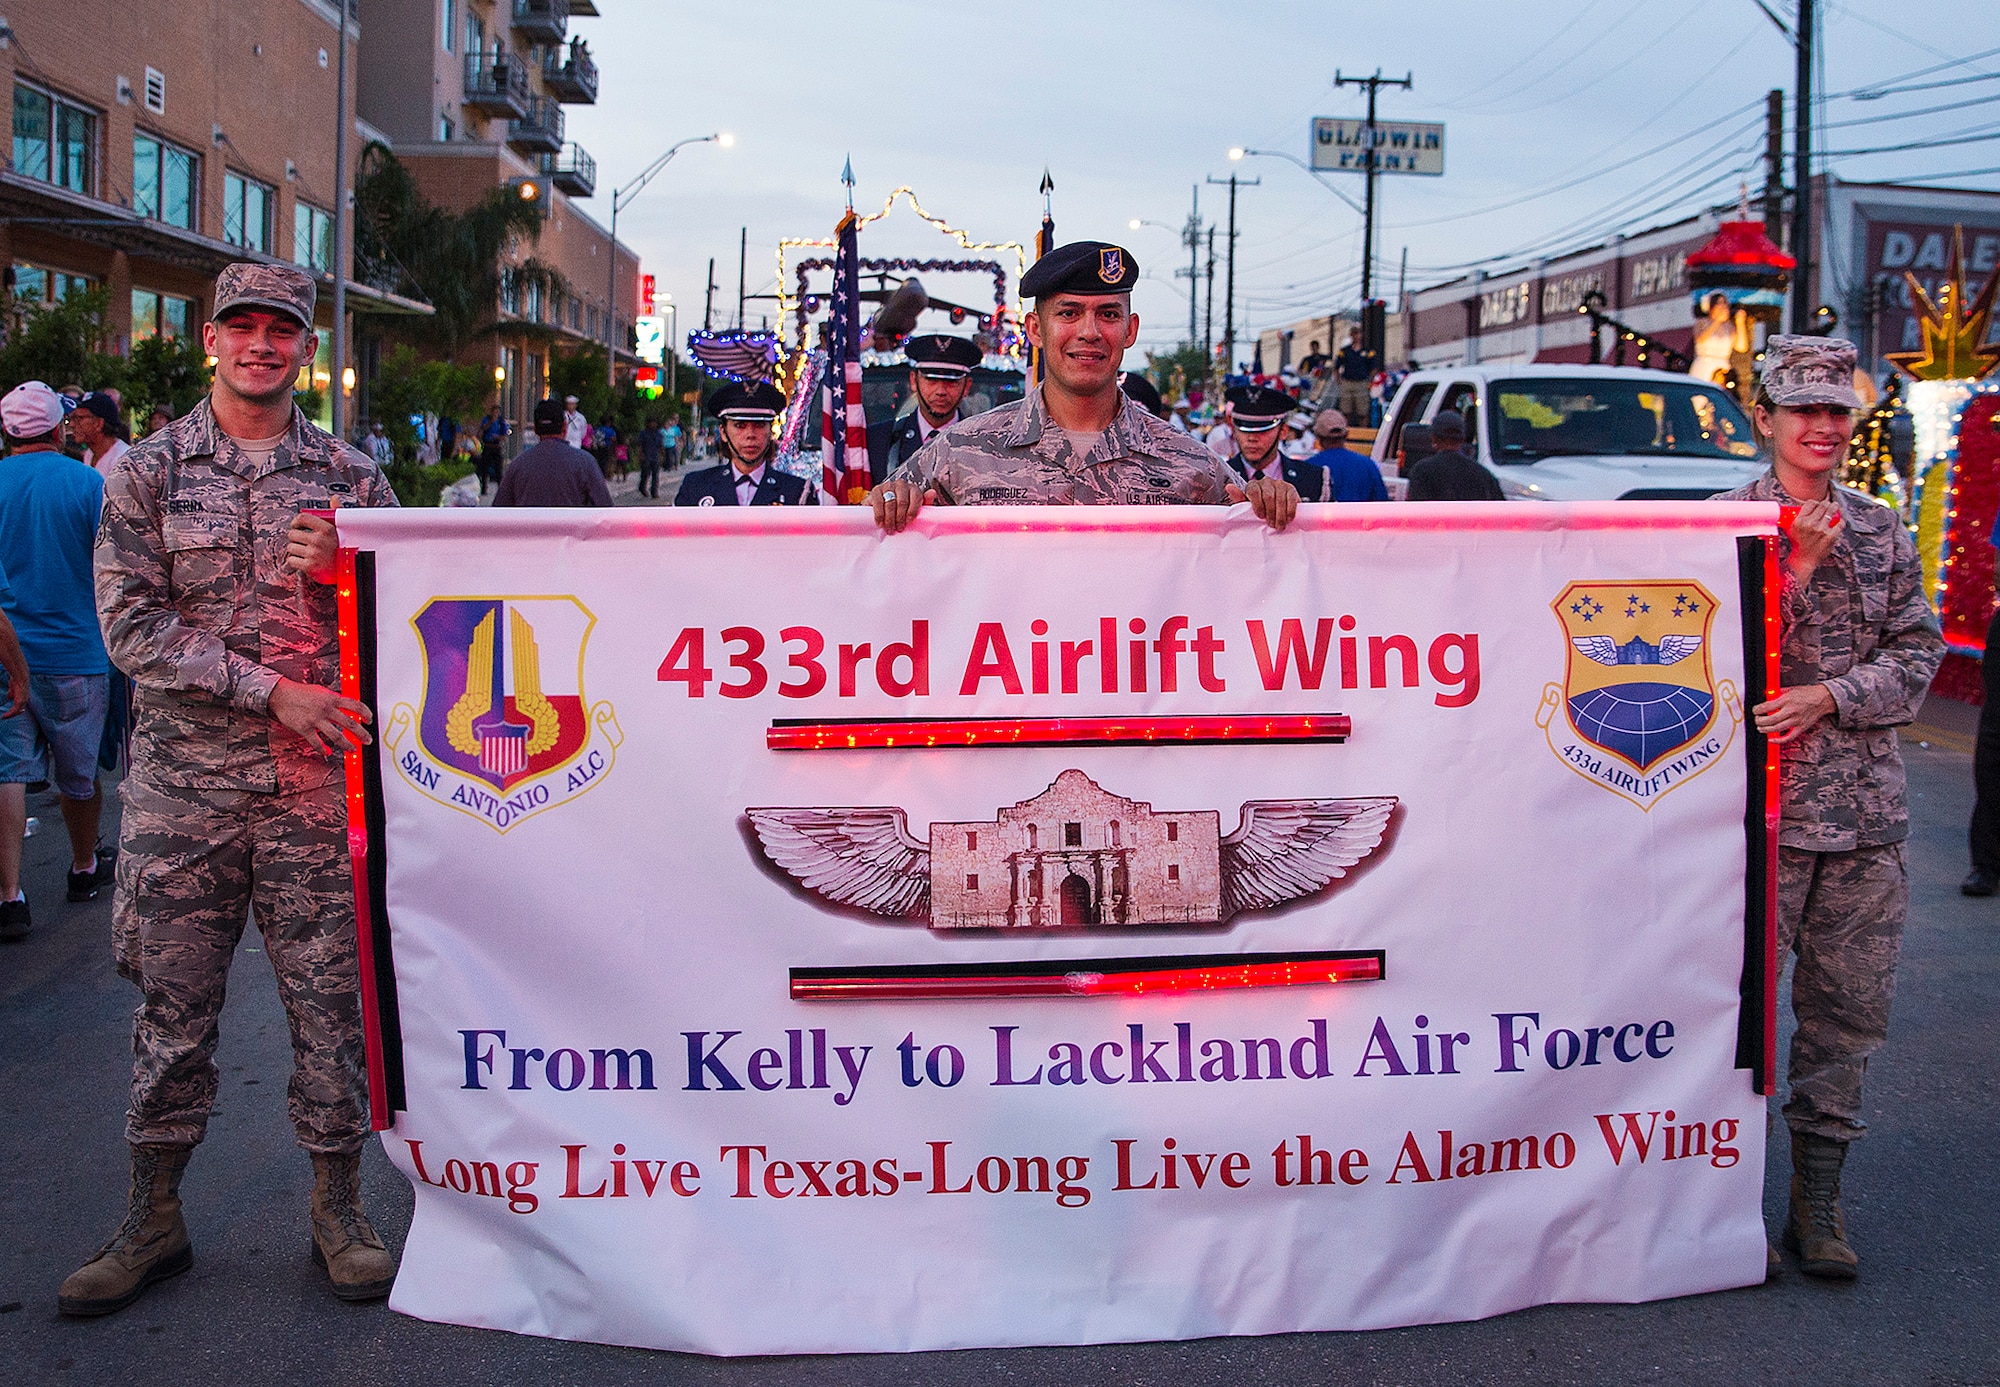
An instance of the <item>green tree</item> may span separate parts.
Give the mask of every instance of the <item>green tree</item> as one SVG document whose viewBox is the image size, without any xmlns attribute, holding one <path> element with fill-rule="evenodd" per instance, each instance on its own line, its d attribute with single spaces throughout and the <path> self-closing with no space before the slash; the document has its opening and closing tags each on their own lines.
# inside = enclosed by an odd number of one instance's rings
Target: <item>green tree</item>
<svg viewBox="0 0 2000 1387">
<path fill-rule="evenodd" d="M 401 502 L 407 506 L 436 506 L 441 490 L 468 473 L 465 463 L 447 458 L 428 468 L 417 464 L 417 430 L 411 421 L 415 415 L 453 416 L 463 421 L 475 416 L 491 390 L 491 377 L 485 367 L 422 359 L 412 346 L 398 345 L 383 360 L 373 388 L 377 410 L 394 447 L 395 459 L 385 471 Z"/>
<path fill-rule="evenodd" d="M 4 348 L 0 348 L 0 394 L 27 380 L 40 380 L 57 389 L 79 383 L 87 389 L 124 388 L 125 362 L 101 350 L 109 304 L 109 290 L 102 289 L 70 294 L 52 306 L 17 297 L 5 306 L 10 328 Z"/>
<path fill-rule="evenodd" d="M 208 391 L 211 382 L 204 349 L 196 338 L 156 336 L 134 342 L 126 366 L 123 390 L 128 408 L 140 419 L 159 406 L 176 419 L 191 410 Z M 310 392 L 296 396 L 309 417 L 315 412 Z"/>
<path fill-rule="evenodd" d="M 1147 352 L 1147 372 L 1155 385 L 1171 403 L 1174 373 L 1179 371 L 1186 386 L 1200 386 L 1207 376 L 1207 359 L 1199 344 L 1183 344 L 1167 352 Z"/>
<path fill-rule="evenodd" d="M 502 289 L 510 281 L 518 292 L 533 284 L 545 294 L 569 289 L 563 276 L 551 265 L 531 255 L 510 264 L 512 253 L 523 243 L 536 243 L 542 230 L 543 208 L 496 187 L 472 208 L 458 213 L 437 207 L 424 197 L 407 169 L 385 145 L 372 141 L 363 151 L 356 189 L 356 276 L 373 285 L 430 303 L 435 313 L 427 318 L 394 318 L 395 330 L 434 347 L 451 362 L 477 337 L 492 330 Z"/>
</svg>

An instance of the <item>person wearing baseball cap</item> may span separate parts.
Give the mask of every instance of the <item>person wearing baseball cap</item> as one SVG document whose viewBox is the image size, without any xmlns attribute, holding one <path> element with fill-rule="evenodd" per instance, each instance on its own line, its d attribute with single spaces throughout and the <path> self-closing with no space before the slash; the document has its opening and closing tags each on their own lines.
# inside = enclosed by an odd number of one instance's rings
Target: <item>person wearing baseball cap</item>
<svg viewBox="0 0 2000 1387">
<path fill-rule="evenodd" d="M 76 902 L 91 900 L 111 879 L 116 854 L 97 843 L 101 806 L 96 760 L 109 698 L 108 662 L 96 619 L 91 550 L 104 492 L 102 477 L 59 449 L 63 425 L 74 404 L 42 381 L 27 381 L 0 398 L 0 428 L 9 451 L 0 464 L 0 566 L 12 581 L 0 602 L 16 632 L 26 666 L 20 684 L 10 669 L 5 695 L 26 710 L 0 721 L 0 938 L 21 938 L 31 927 L 30 907 L 20 882 L 21 849 L 26 827 L 26 784 L 51 780 L 61 799 L 71 850 L 67 897 Z"/>
<path fill-rule="evenodd" d="M 1280 478 L 1241 481 L 1213 456 L 1122 393 L 1118 382 L 1124 354 L 1136 343 L 1140 322 L 1131 310 L 1131 290 L 1140 277 L 1136 261 L 1123 246 L 1082 240 L 1050 250 L 1021 278 L 1020 294 L 1035 302 L 1023 325 L 1046 374 L 1023 398 L 946 427 L 868 496 L 879 526 L 889 534 L 905 529 L 924 504 L 1228 504 L 1246 500 L 1259 518 L 1280 530 L 1295 516 L 1299 493 Z"/>
<path fill-rule="evenodd" d="M 492 502 L 494 507 L 607 508 L 614 505 L 602 469 L 590 454 L 566 441 L 566 404 L 546 397 L 534 405 L 531 424 L 538 442 L 523 449 L 502 474 Z"/>
<path fill-rule="evenodd" d="M 85 461 L 105 477 L 130 448 L 124 438 L 124 425 L 118 405 L 107 392 L 95 391 L 84 395 L 69 416 L 70 435 L 85 449 Z"/>
<path fill-rule="evenodd" d="M 819 491 L 809 480 L 783 472 L 770 463 L 776 452 L 775 422 L 789 403 L 781 390 L 769 381 L 731 382 L 712 393 L 703 408 L 720 422 L 720 439 L 725 461 L 716 466 L 689 472 L 683 479 L 673 501 L 676 506 L 762 506 L 819 504 Z"/>
<path fill-rule="evenodd" d="M 1227 464 L 1247 482 L 1261 478 L 1282 479 L 1296 490 L 1301 500 L 1318 502 L 1330 499 L 1330 475 L 1322 468 L 1284 455 L 1281 448 L 1285 421 L 1296 412 L 1299 403 L 1286 392 L 1272 387 L 1251 385 L 1232 387 L 1225 393 L 1234 422 L 1237 451 Z"/>
<path fill-rule="evenodd" d="M 1338 502 L 1355 501 L 1386 501 L 1388 497 L 1383 476 L 1371 457 L 1354 451 L 1347 446 L 1348 420 L 1338 409 L 1323 409 L 1313 416 L 1310 432 L 1320 448 L 1307 460 L 1328 470 L 1331 484 L 1331 499 Z"/>
<path fill-rule="evenodd" d="M 293 265 L 232 263 L 218 275 L 202 342 L 215 361 L 212 391 L 189 413 L 135 445 L 106 480 L 95 554 L 97 612 L 112 661 L 133 681 L 134 718 L 112 913 L 112 944 L 118 971 L 139 988 L 126 1136 L 131 1166 L 128 1209 L 111 1239 L 60 1287 L 57 1309 L 72 1317 L 113 1313 L 193 1262 L 179 1185 L 217 1097 L 216 1045 L 228 971 L 252 906 L 294 1038 L 289 1114 L 315 1173 L 308 1220 L 314 1257 L 343 1301 L 386 1296 L 396 1264 L 359 1204 L 360 1153 L 369 1133 L 341 756 L 369 740 L 370 709 L 338 691 L 333 508 L 395 506 L 396 497 L 373 460 L 311 424 L 292 400 L 298 380 L 315 356 L 315 278 Z"/>
<path fill-rule="evenodd" d="M 1781 747 L 1777 942 L 1779 955 L 1797 954 L 1790 995 L 1796 1019 L 1783 1114 L 1790 1129 L 1793 1176 L 1783 1238 L 1809 1276 L 1848 1281 L 1858 1276 L 1858 1255 L 1848 1240 L 1839 1199 L 1847 1147 L 1866 1132 L 1860 1093 L 1869 1058 L 1886 1042 L 1895 967 L 1908 908 L 1908 810 L 1896 729 L 1915 720 L 1945 651 L 1938 621 L 1926 599 L 1917 551 L 1898 514 L 1863 493 L 1836 486 L 1861 403 L 1853 385 L 1857 354 L 1852 342 L 1827 337 L 1776 335 L 1767 340 L 1753 411 L 1755 427 L 1767 444 L 1770 471 L 1722 497 L 1799 507 L 1780 543 L 1780 591 L 1768 595 L 1781 611 L 1780 688 L 1750 710 L 1757 729 Z"/>
<path fill-rule="evenodd" d="M 910 368 L 909 385 L 917 407 L 899 418 L 869 425 L 868 436 L 871 482 L 877 485 L 918 451 L 934 432 L 957 420 L 972 380 L 971 373 L 984 359 L 980 348 L 969 339 L 938 333 L 910 336 L 903 349 Z"/>
</svg>

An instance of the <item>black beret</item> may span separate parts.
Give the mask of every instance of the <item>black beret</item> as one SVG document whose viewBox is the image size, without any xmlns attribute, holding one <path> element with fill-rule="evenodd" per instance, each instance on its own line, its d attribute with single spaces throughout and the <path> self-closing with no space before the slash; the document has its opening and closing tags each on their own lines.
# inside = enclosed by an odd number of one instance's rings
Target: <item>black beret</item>
<svg viewBox="0 0 2000 1387">
<path fill-rule="evenodd" d="M 1160 394 L 1148 377 L 1138 372 L 1128 372 L 1121 377 L 1121 388 L 1126 395 L 1155 416 L 1163 414 L 1163 404 Z"/>
<path fill-rule="evenodd" d="M 926 334 L 909 338 L 904 347 L 907 362 L 922 375 L 938 378 L 963 378 L 982 362 L 983 354 L 975 343 L 967 339 L 946 334 Z"/>
<path fill-rule="evenodd" d="M 710 395 L 704 406 L 705 413 L 720 418 L 769 422 L 787 407 L 787 398 L 775 385 L 764 381 L 731 383 L 723 386 Z"/>
<path fill-rule="evenodd" d="M 1285 392 L 1273 388 L 1253 385 L 1232 387 L 1226 391 L 1226 400 L 1230 407 L 1233 425 L 1243 432 L 1261 432 L 1277 427 L 1282 420 L 1298 408 L 1298 401 Z"/>
<path fill-rule="evenodd" d="M 1098 241 L 1079 241 L 1055 248 L 1039 259 L 1024 275 L 1019 286 L 1022 298 L 1036 299 L 1060 293 L 1105 295 L 1129 292 L 1136 284 L 1140 274 L 1135 259 L 1122 247 Z"/>
</svg>

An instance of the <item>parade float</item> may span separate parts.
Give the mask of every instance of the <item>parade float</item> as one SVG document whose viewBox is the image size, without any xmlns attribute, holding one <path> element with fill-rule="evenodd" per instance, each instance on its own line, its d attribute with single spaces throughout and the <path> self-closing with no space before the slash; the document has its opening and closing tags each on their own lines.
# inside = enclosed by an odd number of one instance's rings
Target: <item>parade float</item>
<svg viewBox="0 0 2000 1387">
<path fill-rule="evenodd" d="M 1795 259 L 1769 240 L 1762 223 L 1745 218 L 1722 223 L 1714 238 L 1687 257 L 1687 279 L 1695 315 L 1694 358 L 1687 373 L 1705 382 L 1725 386 L 1748 408 L 1754 393 L 1755 367 L 1764 336 L 1778 327 Z"/>
</svg>

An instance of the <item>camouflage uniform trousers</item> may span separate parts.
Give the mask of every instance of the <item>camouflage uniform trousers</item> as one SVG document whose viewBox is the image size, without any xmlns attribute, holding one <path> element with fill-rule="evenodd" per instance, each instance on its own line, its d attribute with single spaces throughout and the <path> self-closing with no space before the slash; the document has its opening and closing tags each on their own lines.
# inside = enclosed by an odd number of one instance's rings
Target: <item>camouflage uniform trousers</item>
<svg viewBox="0 0 2000 1387">
<path fill-rule="evenodd" d="M 113 914 L 114 955 L 120 970 L 144 995 L 135 1015 L 133 1084 L 126 1134 L 132 1143 L 195 1144 L 202 1140 L 219 1084 L 214 1059 L 229 967 L 250 911 L 254 912 L 286 1011 L 294 1057 L 288 1107 L 300 1146 L 314 1153 L 358 1152 L 368 1131 L 353 900 L 340 781 L 306 791 L 275 794 L 156 785 L 128 776 L 123 787 L 124 805 Z"/>
<path fill-rule="evenodd" d="M 1844 851 L 1822 852 L 1779 847 L 1778 937 L 1781 965 L 1785 952 L 1797 950 L 1791 994 L 1797 1025 L 1788 1060 L 1791 1097 L 1782 1110 L 1791 1129 L 1846 1143 L 1862 1136 L 1861 1091 L 1867 1060 L 1886 1040 L 1895 980 L 1895 967 L 1907 914 L 1908 888 L 1904 843 L 1899 842 Z"/>
</svg>

